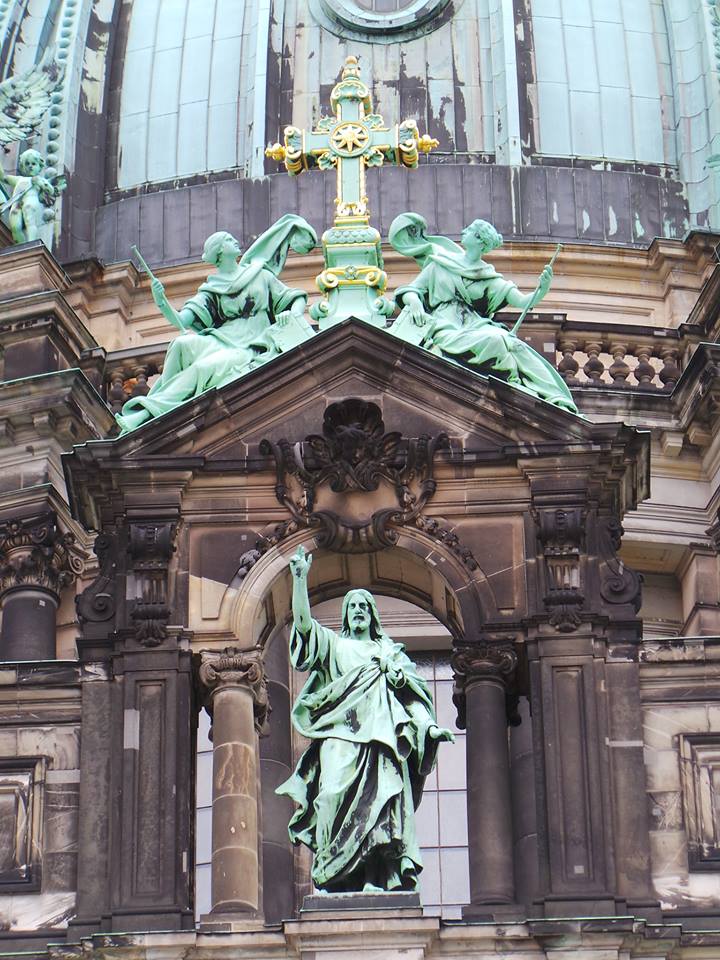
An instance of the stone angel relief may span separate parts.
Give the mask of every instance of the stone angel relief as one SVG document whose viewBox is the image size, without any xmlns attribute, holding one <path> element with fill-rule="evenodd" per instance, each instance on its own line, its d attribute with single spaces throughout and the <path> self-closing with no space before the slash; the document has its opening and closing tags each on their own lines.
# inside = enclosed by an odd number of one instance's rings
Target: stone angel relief
<svg viewBox="0 0 720 960">
<path fill-rule="evenodd" d="M 17 174 L 11 174 L 0 169 L 0 188 L 5 200 L 0 206 L 0 215 L 9 225 L 13 239 L 17 243 L 40 239 L 41 227 L 54 219 L 54 203 L 67 184 L 64 175 L 46 166 L 46 161 L 37 150 L 27 148 L 19 157 Z M 63 79 L 64 67 L 56 62 L 48 51 L 42 61 L 23 73 L 9 77 L 0 83 L 0 145 L 6 148 L 13 143 L 27 140 L 36 133 L 50 105 L 53 94 L 59 89 Z"/>
</svg>

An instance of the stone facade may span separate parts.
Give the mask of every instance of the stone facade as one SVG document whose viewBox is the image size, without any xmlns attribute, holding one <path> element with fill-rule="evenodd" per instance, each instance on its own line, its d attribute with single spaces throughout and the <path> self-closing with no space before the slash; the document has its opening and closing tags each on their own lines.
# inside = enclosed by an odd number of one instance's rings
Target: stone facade
<svg viewBox="0 0 720 960">
<path fill-rule="evenodd" d="M 712 37 L 720 16 L 714 3 L 561 4 L 550 0 L 469 0 L 425 4 L 426 21 L 405 23 L 401 0 L 395 37 L 378 3 L 364 2 L 366 34 L 356 37 L 350 0 L 312 0 L 305 17 L 294 2 L 213 5 L 213 22 L 182 2 L 183 17 L 160 16 L 164 3 L 0 3 L 1 65 L 18 69 L 55 37 L 68 67 L 42 141 L 71 174 L 53 254 L 41 242 L 13 246 L 0 234 L 0 953 L 37 958 L 318 958 L 580 957 L 595 960 L 716 958 L 720 950 L 720 346 L 715 119 L 720 98 Z M 208 270 L 198 259 L 206 235 L 229 226 L 245 245 L 284 212 L 301 212 L 318 230 L 330 224 L 332 185 L 320 172 L 292 180 L 265 167 L 262 150 L 285 122 L 310 125 L 350 41 L 370 68 L 376 102 L 387 117 L 414 115 L 442 144 L 418 171 L 374 170 L 369 189 L 373 218 L 384 237 L 394 215 L 411 208 L 452 237 L 473 217 L 488 216 L 511 241 L 492 255 L 496 267 L 530 290 L 559 238 L 565 242 L 551 291 L 521 334 L 561 372 L 584 417 L 577 418 L 351 319 L 249 374 L 116 441 L 113 414 L 162 370 L 171 331 L 153 305 L 148 281 L 127 258 L 137 242 L 177 305 L 194 292 Z M 351 586 L 367 586 L 395 612 L 392 630 L 417 657 L 442 657 L 448 723 L 456 722 L 465 769 L 451 806 L 462 874 L 450 914 L 440 893 L 425 898 L 438 909 L 355 905 L 327 910 L 311 899 L 307 854 L 289 846 L 287 801 L 274 793 L 303 749 L 289 723 L 295 683 L 288 668 L 289 557 L 301 543 L 314 553 L 310 597 L 324 611 Z M 199 158 L 181 133 L 201 117 L 237 117 Z M 322 259 L 290 257 L 283 278 L 313 295 Z M 587 126 L 588 105 L 623 101 L 634 121 Z M 409 282 L 416 267 L 384 247 L 391 288 Z M 633 71 L 598 41 L 619 30 Z M 128 110 L 128 96 L 145 76 L 145 107 Z M 211 726 L 212 741 L 198 758 L 198 730 Z M 352 425 L 351 474 L 340 434 Z M 600 53 L 577 72 L 591 38 Z M 320 436 L 330 473 L 309 438 Z M 218 90 L 220 68 L 236 83 Z M 563 57 L 547 55 L 561 35 Z"/>
<path fill-rule="evenodd" d="M 477 377 L 351 320 L 216 393 L 210 393 L 119 441 L 101 440 L 112 424 L 101 391 L 113 364 L 69 305 L 30 327 L 34 337 L 8 341 L 21 365 L 39 356 L 51 368 L 29 379 L 8 408 L 8 455 L 48 430 L 43 474 L 6 473 L 3 602 L 3 779 L 16 824 L 6 841 L 3 939 L 10 952 L 56 943 L 116 950 L 237 948 L 251 936 L 253 955 L 293 956 L 299 950 L 372 951 L 451 956 L 503 946 L 512 957 L 570 942 L 579 954 L 597 949 L 667 957 L 706 945 L 720 908 L 716 879 L 714 669 L 717 557 L 708 501 L 653 505 L 651 479 L 668 500 L 664 478 L 682 469 L 689 490 L 698 489 L 713 452 L 713 344 L 697 346 L 673 390 L 578 384 L 574 392 L 591 417 L 580 421 L 493 380 Z M 288 664 L 281 642 L 290 604 L 286 560 L 300 542 L 316 554 L 310 585 L 314 602 L 326 601 L 355 583 L 409 601 L 441 622 L 450 638 L 458 723 L 466 730 L 469 897 L 460 923 L 417 914 L 300 914 L 306 868 L 286 843 L 287 808 L 271 795 L 293 763 Z M 213 714 L 212 912 L 195 921 L 193 902 L 195 729 L 202 705 Z M 361 426 L 356 458 L 371 472 L 380 434 L 394 435 L 393 474 L 376 489 L 347 491 L 316 468 L 307 436 L 322 434 L 333 452 L 333 431 L 347 421 Z M 7 251 L 8 272 L 22 270 L 28 287 L 4 303 L 9 317 L 31 297 L 51 303 L 54 283 L 80 303 L 83 285 L 67 278 L 40 243 Z M 655 586 L 674 582 L 680 623 L 674 639 L 642 629 L 642 583 L 628 555 Z M 695 310 L 712 331 L 712 269 Z M 664 516 L 673 509 L 700 532 L 691 539 Z M 553 314 L 537 314 L 528 330 L 553 330 Z M 602 414 L 612 408 L 638 427 L 655 418 L 649 433 Z M 37 412 L 51 405 L 54 432 Z"/>
</svg>

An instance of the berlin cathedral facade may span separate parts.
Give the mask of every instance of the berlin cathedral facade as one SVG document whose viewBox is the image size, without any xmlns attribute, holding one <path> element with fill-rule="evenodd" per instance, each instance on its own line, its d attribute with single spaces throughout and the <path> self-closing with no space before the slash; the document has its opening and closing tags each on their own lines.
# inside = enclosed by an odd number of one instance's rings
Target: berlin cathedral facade
<svg viewBox="0 0 720 960">
<path fill-rule="evenodd" d="M 46 105 L 22 137 L 3 137 L 30 100 L 22 85 L 0 85 L 0 725 L 0 953 L 10 957 L 199 960 L 558 958 L 677 960 L 720 957 L 720 1 L 691 0 L 0 0 L 0 81 L 53 62 Z M 339 630 L 341 598 L 353 587 L 373 592 L 386 634 L 405 646 L 455 742 L 443 741 L 414 818 L 423 864 L 418 901 L 353 893 L 327 899 L 313 887 L 311 851 L 290 841 L 291 799 L 278 793 L 306 747 L 290 716 L 304 679 L 290 664 L 293 580 L 287 564 L 300 546 L 315 557 L 307 584 L 314 618 Z M 234 325 L 271 317 L 270 358 L 217 380 L 218 361 L 183 324 L 205 324 L 203 345 L 220 336 L 209 265 L 225 262 L 206 240 L 224 230 L 251 257 L 283 223 L 304 224 L 305 244 L 281 240 L 262 314 L 259 287 L 235 306 Z M 480 308 L 465 291 L 489 278 L 516 293 L 484 304 L 483 320 L 504 349 L 520 326 L 503 362 L 472 344 L 473 366 L 437 317 Z M 461 286 L 479 220 L 499 233 L 481 270 Z M 564 402 L 508 372 L 512 362 L 542 370 Z M 28 147 L 38 151 L 51 187 L 24 173 Z M 431 260 L 447 286 L 420 303 Z M 342 115 L 341 77 L 357 90 L 351 120 Z M 44 203 L 43 223 L 32 233 L 30 196 Z M 437 311 L 427 334 L 412 335 L 424 309 Z M 162 393 L 192 369 L 192 385 Z M 409 334 L 392 335 L 406 314 Z"/>
</svg>

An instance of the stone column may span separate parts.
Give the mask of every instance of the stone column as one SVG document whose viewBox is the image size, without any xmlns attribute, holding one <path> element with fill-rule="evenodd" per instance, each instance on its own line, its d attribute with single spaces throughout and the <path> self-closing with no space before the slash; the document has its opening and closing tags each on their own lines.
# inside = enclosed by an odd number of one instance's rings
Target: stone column
<svg viewBox="0 0 720 960">
<path fill-rule="evenodd" d="M 56 514 L 51 510 L 34 516 L 0 522 L 0 606 L 2 610 L 2 628 L 0 632 L 0 661 L 55 659 L 56 614 L 61 590 L 72 583 L 83 568 L 83 559 L 76 547 L 73 534 L 60 532 Z"/>
<path fill-rule="evenodd" d="M 508 744 L 506 694 L 518 660 L 511 640 L 461 647 L 453 655 L 456 687 L 455 698 L 459 714 L 459 725 L 467 728 L 467 783 L 468 831 L 471 903 L 464 913 L 469 917 L 486 916 L 491 919 L 497 911 L 492 906 L 513 904 L 515 900 L 513 860 L 513 839 Z"/>
<path fill-rule="evenodd" d="M 221 654 L 204 651 L 199 673 L 206 692 L 205 706 L 212 717 L 213 775 L 211 897 L 213 914 L 239 914 L 257 916 L 260 912 L 260 868 L 259 857 L 257 736 L 267 722 L 268 700 L 261 650 L 242 651 L 228 648 Z"/>
</svg>

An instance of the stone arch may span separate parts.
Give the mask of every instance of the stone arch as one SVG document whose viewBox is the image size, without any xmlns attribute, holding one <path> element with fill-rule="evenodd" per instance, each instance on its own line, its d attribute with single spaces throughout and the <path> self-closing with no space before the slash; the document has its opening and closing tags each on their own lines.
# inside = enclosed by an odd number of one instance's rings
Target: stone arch
<svg viewBox="0 0 720 960">
<path fill-rule="evenodd" d="M 397 544 L 379 552 L 343 554 L 316 547 L 314 532 L 305 528 L 261 556 L 247 573 L 240 570 L 225 592 L 227 623 L 244 648 L 263 645 L 267 689 L 272 711 L 267 734 L 259 743 L 260 781 L 263 815 L 261 900 L 266 921 L 275 923 L 294 913 L 294 856 L 286 830 L 292 808 L 289 799 L 275 795 L 275 790 L 291 773 L 293 764 L 290 715 L 292 702 L 287 637 L 287 627 L 290 620 L 292 583 L 287 561 L 301 543 L 314 557 L 308 585 L 312 605 L 341 597 L 352 587 L 366 587 L 377 595 L 403 599 L 433 615 L 450 632 L 454 644 L 478 635 L 482 623 L 495 617 L 497 610 L 486 576 L 473 562 L 469 564 L 447 545 L 415 527 L 399 529 Z"/>
<path fill-rule="evenodd" d="M 306 529 L 289 538 L 260 557 L 248 572 L 240 570 L 229 585 L 223 603 L 231 631 L 245 648 L 264 645 L 279 624 L 288 620 L 290 615 L 291 583 L 288 567 L 289 558 L 301 544 L 315 557 L 308 584 L 311 603 L 337 598 L 353 587 L 365 587 L 378 594 L 408 600 L 430 613 L 449 630 L 455 643 L 478 636 L 483 622 L 496 620 L 497 614 L 496 603 L 486 575 L 474 562 L 466 562 L 448 546 L 416 528 L 399 529 L 396 545 L 381 551 L 362 553 L 338 553 L 316 547 L 314 534 Z"/>
</svg>

